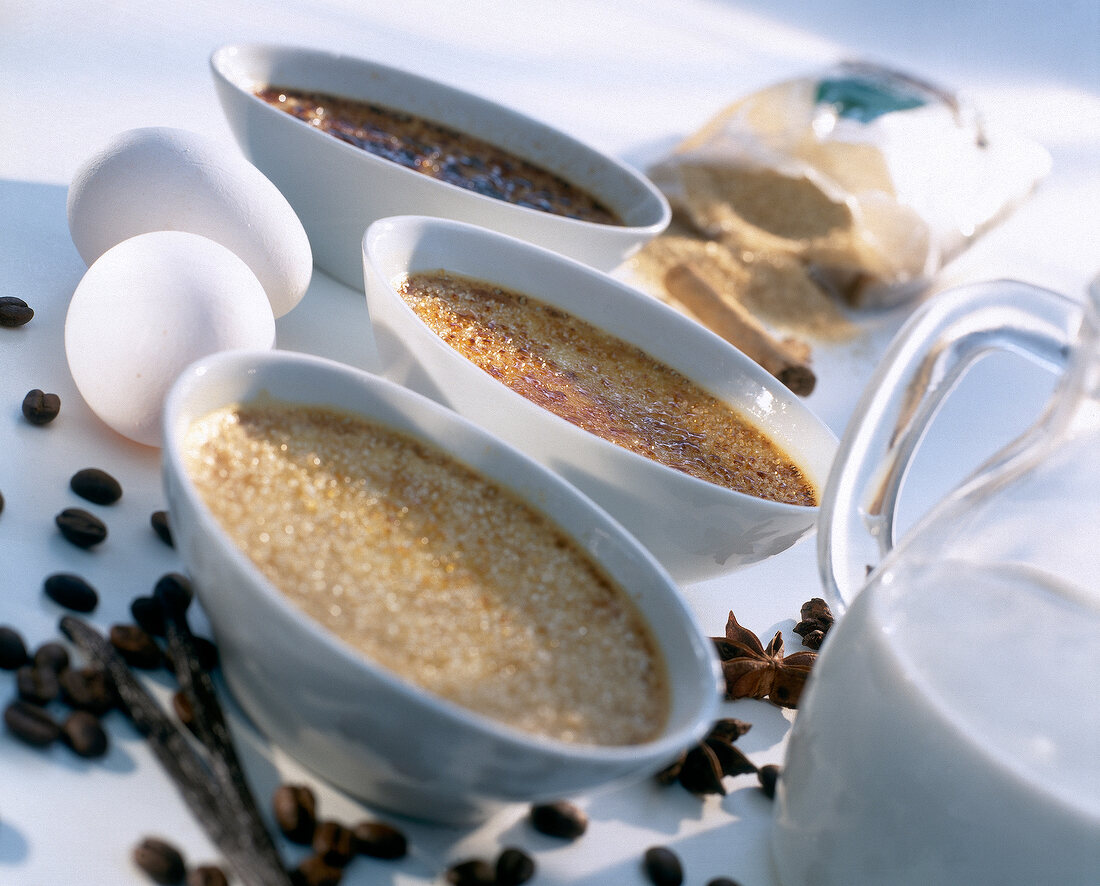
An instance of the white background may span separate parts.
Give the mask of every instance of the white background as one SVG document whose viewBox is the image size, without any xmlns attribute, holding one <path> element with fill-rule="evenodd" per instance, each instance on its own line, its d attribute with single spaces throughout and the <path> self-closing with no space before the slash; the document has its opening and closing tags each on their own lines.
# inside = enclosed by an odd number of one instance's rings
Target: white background
<svg viewBox="0 0 1100 886">
<path fill-rule="evenodd" d="M 8 502 L 0 518 L 0 623 L 17 625 L 33 646 L 54 635 L 58 610 L 42 598 L 41 581 L 53 571 L 80 571 L 104 597 L 94 619 L 102 626 L 126 619 L 128 602 L 178 563 L 148 528 L 148 514 L 162 506 L 157 452 L 126 442 L 101 425 L 79 400 L 63 357 L 62 332 L 67 301 L 85 269 L 68 236 L 65 214 L 66 185 L 82 160 L 117 132 L 137 126 L 171 125 L 202 131 L 236 150 L 214 95 L 206 59 L 223 42 L 263 40 L 331 48 L 410 69 L 507 104 L 644 168 L 735 97 L 850 55 L 881 61 L 957 88 L 994 122 L 1044 143 L 1054 157 L 1054 172 L 1026 205 L 946 269 L 938 286 L 1011 275 L 1079 298 L 1100 264 L 1100 7 L 1092 0 L 906 3 L 686 0 L 430 3 L 425 0 L 144 3 L 0 2 L 0 295 L 20 295 L 38 312 L 32 324 L 18 331 L 0 330 L 0 490 Z M 521 807 L 509 808 L 476 831 L 407 824 L 414 852 L 402 863 L 356 862 L 345 883 L 428 883 L 454 860 L 518 844 L 537 855 L 540 883 L 641 884 L 640 854 L 656 842 L 673 846 L 685 861 L 689 885 L 726 874 L 749 886 L 773 886 L 766 846 L 770 809 L 750 777 L 727 781 L 728 796 L 698 799 L 648 784 L 582 799 L 593 821 L 585 839 L 564 847 L 527 829 Z M 147 833 L 160 833 L 178 842 L 195 862 L 215 858 L 214 851 L 135 734 L 115 719 L 113 752 L 103 761 L 78 762 L 62 748 L 37 753 L 0 734 L 0 883 L 22 886 L 138 884 L 146 882 L 129 862 L 129 850 Z M 961 387 L 925 446 L 909 489 L 908 507 L 916 513 L 1037 415 L 1051 379 L 1009 360 L 990 360 Z M 783 628 L 793 649 L 800 641 L 788 632 L 801 602 L 818 592 L 812 540 L 754 569 L 685 590 L 707 632 L 720 633 L 729 609 L 764 638 Z M 279 322 L 279 344 L 369 367 L 362 296 L 317 272 L 305 302 Z M 817 350 L 819 386 L 809 403 L 840 435 L 872 364 L 910 307 L 860 316 L 865 334 L 844 348 Z M 127 490 L 109 514 L 112 538 L 94 554 L 72 549 L 52 529 L 53 514 L 78 502 L 66 486 L 74 470 L 93 465 L 114 472 Z M 781 762 L 789 716 L 765 703 L 739 702 L 725 709 L 755 725 L 739 743 L 757 763 Z M 234 722 L 262 801 L 282 778 L 310 778 L 237 718 Z M 30 428 L 19 414 L 23 395 L 34 386 L 60 394 L 63 415 L 49 428 Z M 352 819 L 369 811 L 317 781 L 324 816 Z M 0 701 L 14 692 L 11 676 L 0 673 Z"/>
</svg>

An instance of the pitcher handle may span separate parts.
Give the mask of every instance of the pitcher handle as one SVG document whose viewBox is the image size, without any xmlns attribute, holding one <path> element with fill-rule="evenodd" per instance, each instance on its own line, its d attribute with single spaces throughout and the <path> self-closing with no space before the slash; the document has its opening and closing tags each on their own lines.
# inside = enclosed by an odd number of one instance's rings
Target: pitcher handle
<svg viewBox="0 0 1100 886">
<path fill-rule="evenodd" d="M 841 441 L 822 499 L 818 528 L 818 560 L 822 583 L 830 600 L 843 610 L 866 582 L 866 574 L 894 547 L 897 498 L 915 451 L 947 395 L 979 357 L 996 350 L 1012 351 L 1057 372 L 1064 368 L 1081 318 L 1081 305 L 1061 295 L 1020 281 L 1002 280 L 962 286 L 936 295 L 922 306 L 898 332 L 869 381 Z"/>
</svg>

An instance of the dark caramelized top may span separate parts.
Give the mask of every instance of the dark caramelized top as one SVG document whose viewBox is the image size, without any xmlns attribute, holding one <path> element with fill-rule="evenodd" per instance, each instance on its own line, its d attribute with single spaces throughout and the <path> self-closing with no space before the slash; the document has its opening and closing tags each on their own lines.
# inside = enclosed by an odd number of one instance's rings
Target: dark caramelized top
<svg viewBox="0 0 1100 886">
<path fill-rule="evenodd" d="M 375 104 L 322 93 L 298 91 L 277 85 L 257 89 L 256 95 L 268 103 L 348 143 L 410 169 L 475 192 L 521 206 L 590 222 L 621 225 L 621 219 L 587 192 L 551 172 L 486 141 L 418 116 Z"/>
<path fill-rule="evenodd" d="M 410 275 L 400 286 L 402 297 L 435 333 L 470 361 L 524 397 L 593 434 L 680 471 L 730 489 L 773 501 L 810 506 L 817 505 L 816 491 L 800 469 L 774 442 L 730 407 L 687 378 L 636 347 L 562 311 L 527 296 L 481 281 L 437 271 Z"/>
</svg>

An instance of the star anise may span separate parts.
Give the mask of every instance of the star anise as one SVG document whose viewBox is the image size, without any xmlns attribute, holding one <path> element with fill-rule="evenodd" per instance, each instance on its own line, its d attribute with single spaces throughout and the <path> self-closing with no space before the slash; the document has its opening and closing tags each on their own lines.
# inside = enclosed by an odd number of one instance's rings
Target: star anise
<svg viewBox="0 0 1100 886">
<path fill-rule="evenodd" d="M 757 772 L 757 768 L 740 750 L 733 745 L 734 741 L 750 729 L 752 725 L 734 718 L 726 718 L 716 722 L 702 742 L 686 751 L 672 764 L 657 774 L 657 780 L 665 785 L 678 781 L 685 789 L 697 795 L 726 793 L 722 780 L 724 777 Z"/>
<path fill-rule="evenodd" d="M 792 630 L 801 636 L 803 645 L 814 650 L 819 649 L 827 633 L 834 621 L 834 616 L 825 600 L 815 597 L 803 604 L 800 612 L 801 620 Z"/>
<path fill-rule="evenodd" d="M 797 652 L 784 657 L 782 632 L 778 630 L 766 648 L 754 633 L 740 625 L 731 610 L 726 626 L 725 637 L 712 637 L 719 654 L 726 683 L 726 699 L 733 700 L 744 698 L 767 699 L 780 707 L 796 708 L 816 656 L 815 652 Z"/>
</svg>

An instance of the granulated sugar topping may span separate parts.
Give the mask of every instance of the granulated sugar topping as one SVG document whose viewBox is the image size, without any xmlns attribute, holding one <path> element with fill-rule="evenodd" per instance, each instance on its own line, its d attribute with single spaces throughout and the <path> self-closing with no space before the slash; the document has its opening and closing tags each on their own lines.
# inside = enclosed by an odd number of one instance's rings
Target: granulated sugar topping
<svg viewBox="0 0 1100 886">
<path fill-rule="evenodd" d="M 520 729 L 566 741 L 614 745 L 653 739 L 664 724 L 669 706 L 665 669 L 647 626 L 628 596 L 564 533 L 517 497 L 435 448 L 360 417 L 339 411 L 266 401 L 223 409 L 193 424 L 186 437 L 184 451 L 189 476 L 223 528 L 275 586 L 308 615 L 374 661 L 446 699 Z"/>
</svg>

